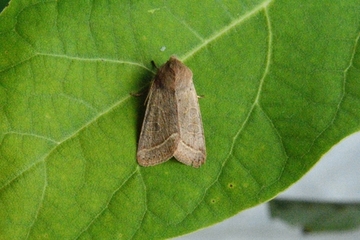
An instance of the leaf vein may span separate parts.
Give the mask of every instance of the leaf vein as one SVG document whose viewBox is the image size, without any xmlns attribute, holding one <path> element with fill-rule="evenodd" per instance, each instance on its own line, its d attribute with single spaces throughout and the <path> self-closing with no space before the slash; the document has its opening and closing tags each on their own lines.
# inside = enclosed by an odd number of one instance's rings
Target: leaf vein
<svg viewBox="0 0 360 240">
<path fill-rule="evenodd" d="M 92 224 L 103 214 L 108 207 L 111 201 L 115 195 L 134 175 L 138 172 L 138 168 L 137 168 L 125 179 L 124 180 L 119 187 L 113 191 L 106 204 L 105 205 L 93 218 L 84 229 L 81 230 L 78 235 L 73 239 L 78 239 L 81 235 L 82 234 L 89 229 Z"/>
<path fill-rule="evenodd" d="M 345 97 L 346 93 L 346 88 L 347 74 L 349 70 L 353 65 L 353 62 L 356 54 L 356 50 L 359 43 L 360 37 L 360 32 L 359 32 L 355 39 L 352 53 L 350 57 L 348 66 L 343 70 L 343 76 L 342 93 L 338 102 L 335 113 L 334 113 L 333 117 L 329 122 L 327 126 L 315 137 L 308 149 L 301 157 L 301 158 L 305 156 L 306 154 L 310 152 L 311 149 L 315 143 L 317 139 L 329 129 L 334 123 L 338 115 L 341 108 L 341 105 Z"/>
<path fill-rule="evenodd" d="M 181 18 L 176 16 L 170 9 L 170 8 L 166 6 L 167 7 L 165 7 L 170 14 L 186 28 L 192 33 L 193 33 L 196 38 L 198 38 L 201 42 L 205 42 L 204 38 L 196 31 L 191 27 L 190 26 L 186 21 L 181 19 Z"/>
<path fill-rule="evenodd" d="M 239 25 L 262 10 L 267 8 L 268 6 L 272 1 L 273 0 L 267 0 L 257 6 L 251 11 L 241 16 L 233 21 L 228 25 L 208 38 L 203 40 L 203 42 L 181 57 L 182 61 L 184 61 L 189 58 L 212 42 L 219 38 L 231 30 L 235 27 Z"/>
</svg>

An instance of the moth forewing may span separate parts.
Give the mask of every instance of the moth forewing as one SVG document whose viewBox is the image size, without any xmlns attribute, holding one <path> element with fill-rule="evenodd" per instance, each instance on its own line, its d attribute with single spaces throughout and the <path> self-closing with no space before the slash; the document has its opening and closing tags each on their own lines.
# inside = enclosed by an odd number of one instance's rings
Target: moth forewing
<svg viewBox="0 0 360 240">
<path fill-rule="evenodd" d="M 166 161 L 173 156 L 179 161 L 185 164 L 198 167 L 205 162 L 206 156 L 206 151 L 204 135 L 197 95 L 193 83 L 191 70 L 175 57 L 171 57 L 164 65 L 159 68 L 154 78 L 154 81 L 149 91 L 147 106 L 139 141 L 137 156 L 138 163 L 143 166 L 149 166 L 158 164 Z"/>
<path fill-rule="evenodd" d="M 143 166 L 152 166 L 168 160 L 172 157 L 178 143 L 179 137 L 176 112 L 176 103 L 174 95 L 174 92 L 166 89 L 161 89 L 156 86 L 156 77 L 149 91 L 146 110 L 138 145 L 137 159 L 139 164 Z"/>
</svg>

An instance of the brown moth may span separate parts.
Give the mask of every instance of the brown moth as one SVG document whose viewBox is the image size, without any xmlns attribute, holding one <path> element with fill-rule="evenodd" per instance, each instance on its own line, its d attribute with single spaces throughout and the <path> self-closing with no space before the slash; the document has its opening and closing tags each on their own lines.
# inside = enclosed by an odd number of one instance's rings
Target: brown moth
<svg viewBox="0 0 360 240">
<path fill-rule="evenodd" d="M 150 166 L 159 164 L 168 160 L 173 157 L 184 164 L 198 167 L 205 162 L 206 156 L 206 151 L 204 134 L 199 106 L 198 99 L 193 83 L 191 70 L 175 57 L 171 57 L 163 66 L 161 66 L 158 70 L 155 76 L 147 97 L 147 105 L 138 145 L 137 158 L 138 163 L 143 166 Z"/>
</svg>

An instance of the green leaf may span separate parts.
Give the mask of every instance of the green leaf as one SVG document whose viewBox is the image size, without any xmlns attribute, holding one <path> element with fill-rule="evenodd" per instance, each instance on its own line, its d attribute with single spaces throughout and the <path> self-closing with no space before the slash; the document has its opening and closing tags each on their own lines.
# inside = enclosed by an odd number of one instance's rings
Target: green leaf
<svg viewBox="0 0 360 240">
<path fill-rule="evenodd" d="M 270 201 L 271 216 L 279 218 L 293 225 L 300 225 L 303 229 L 304 232 L 334 231 L 355 229 L 359 227 L 360 223 L 360 204 L 356 203 L 326 203 L 302 201 L 281 200 L 277 200 Z"/>
<path fill-rule="evenodd" d="M 253 0 L 239 1 L 128 1 L 122 0 L 96 1 L 27 1 L 13 0 L 0 16 L 0 205 L 0 237 L 7 239 L 73 239 L 77 238 L 114 239 L 147 239 L 170 238 L 202 228 L 223 220 L 245 209 L 269 200 L 299 179 L 335 144 L 360 128 L 359 27 L 359 1 L 334 2 L 329 0 L 311 1 L 257 1 Z M 173 159 L 156 167 L 141 168 L 136 161 L 136 145 L 143 116 L 145 95 L 140 98 L 129 95 L 147 87 L 153 75 L 152 59 L 160 66 L 174 53 L 193 71 L 197 94 L 206 96 L 200 102 L 207 145 L 207 163 L 198 169 L 183 165 Z"/>
</svg>

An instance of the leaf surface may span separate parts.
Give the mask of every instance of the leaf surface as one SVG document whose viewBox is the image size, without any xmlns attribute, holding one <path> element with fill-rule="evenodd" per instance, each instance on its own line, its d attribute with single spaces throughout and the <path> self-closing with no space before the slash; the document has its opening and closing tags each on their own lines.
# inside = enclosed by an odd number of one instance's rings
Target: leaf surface
<svg viewBox="0 0 360 240">
<path fill-rule="evenodd" d="M 118 0 L 102 1 L 27 1 L 13 0 L 0 16 L 0 202 L 0 236 L 7 239 L 38 238 L 58 239 L 109 238 L 139 239 L 168 238 L 187 233 L 221 221 L 245 209 L 269 200 L 298 180 L 335 144 L 345 137 L 359 130 L 360 125 L 359 28 L 359 1 L 352 0 L 341 3 L 326 1 L 231 1 L 122 1 Z M 157 166 L 146 168 L 138 166 L 136 159 L 136 146 L 143 117 L 145 96 L 135 97 L 129 95 L 147 88 L 155 70 L 151 66 L 151 59 L 161 66 L 174 53 L 193 71 L 197 94 L 206 96 L 200 102 L 207 146 L 207 163 L 197 170 L 173 160 Z"/>
</svg>

